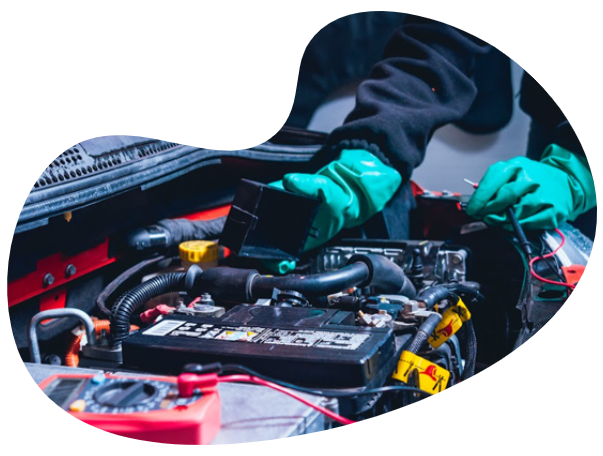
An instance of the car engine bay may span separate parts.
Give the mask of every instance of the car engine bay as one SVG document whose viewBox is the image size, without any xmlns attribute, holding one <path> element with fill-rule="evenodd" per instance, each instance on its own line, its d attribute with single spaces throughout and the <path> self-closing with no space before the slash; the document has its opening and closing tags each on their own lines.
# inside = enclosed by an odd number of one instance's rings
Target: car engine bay
<svg viewBox="0 0 603 456">
<path fill-rule="evenodd" d="M 417 206 L 413 211 L 410 239 L 398 239 L 376 224 L 345 232 L 315 251 L 301 252 L 317 203 L 297 200 L 264 184 L 283 171 L 278 163 L 287 150 L 295 168 L 317 149 L 321 139 L 307 133 L 285 132 L 256 151 L 227 157 L 205 152 L 208 163 L 180 172 L 172 166 L 152 184 L 130 180 L 131 190 L 115 189 L 96 201 L 89 186 L 59 194 L 66 181 L 53 177 L 73 174 L 69 186 L 95 178 L 100 160 L 120 170 L 136 152 L 135 166 L 187 146 L 150 140 L 118 143 L 97 142 L 63 153 L 38 181 L 15 232 L 9 270 L 9 306 L 16 346 L 31 372 L 38 372 L 41 387 L 55 403 L 84 421 L 120 435 L 171 443 L 210 443 L 220 431 L 220 421 L 229 418 L 213 395 L 217 383 L 231 383 L 229 392 L 219 390 L 223 400 L 251 384 L 320 399 L 312 403 L 322 418 L 303 432 L 311 432 L 376 416 L 408 405 L 452 387 L 499 361 L 535 334 L 562 307 L 587 263 L 593 243 L 570 225 L 528 236 L 536 257 L 528 259 L 512 232 L 490 228 L 464 214 L 464 195 L 424 190 L 412 184 Z M 168 412 L 198 406 L 196 431 L 188 436 L 184 426 L 165 431 L 176 418 L 166 418 Z M 137 423 L 136 414 L 158 412 L 153 435 L 149 423 L 142 420 L 136 433 L 122 428 L 119 419 Z M 248 157 L 276 152 L 278 157 L 261 166 Z M 203 172 L 207 189 L 188 190 Z M 76 163 L 92 170 L 86 180 L 71 166 Z M 42 189 L 54 191 L 45 204 L 35 194 Z M 289 261 L 287 269 L 275 269 L 274 261 Z M 214 170 L 228 162 L 228 175 Z M 280 406 L 276 404 L 265 412 L 276 416 Z M 254 439 L 277 438 L 259 431 Z M 105 179 L 99 186 L 119 181 Z"/>
</svg>

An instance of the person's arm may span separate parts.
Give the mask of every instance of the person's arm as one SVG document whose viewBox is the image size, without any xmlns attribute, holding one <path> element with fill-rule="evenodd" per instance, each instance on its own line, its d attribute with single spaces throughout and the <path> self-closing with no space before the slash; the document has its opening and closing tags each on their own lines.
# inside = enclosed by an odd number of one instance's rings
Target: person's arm
<svg viewBox="0 0 603 456">
<path fill-rule="evenodd" d="M 409 179 L 412 172 L 423 160 L 426 146 L 435 130 L 448 123 L 461 119 L 469 109 L 476 95 L 476 89 L 471 77 L 476 57 L 488 51 L 489 46 L 471 35 L 445 24 L 416 16 L 409 16 L 402 27 L 395 32 L 385 49 L 384 57 L 372 70 L 367 80 L 360 84 L 356 97 L 356 107 L 347 117 L 344 125 L 334 130 L 329 137 L 327 147 L 335 157 L 338 151 L 346 149 L 364 149 L 374 154 L 386 164 L 398 170 L 405 181 Z"/>
<path fill-rule="evenodd" d="M 421 163 L 427 143 L 438 127 L 461 118 L 469 109 L 477 92 L 471 77 L 476 57 L 488 51 L 489 46 L 466 33 L 445 24 L 410 15 L 389 41 L 384 52 L 384 58 L 374 67 L 366 81 L 358 88 L 356 106 L 343 125 L 332 132 L 325 148 L 321 151 L 323 167 L 315 174 L 289 174 L 276 184 L 292 192 L 320 199 L 322 203 L 313 226 L 315 235 L 306 242 L 306 250 L 322 245 L 342 229 L 358 226 L 383 208 L 403 182 L 409 179 L 413 169 Z"/>
</svg>

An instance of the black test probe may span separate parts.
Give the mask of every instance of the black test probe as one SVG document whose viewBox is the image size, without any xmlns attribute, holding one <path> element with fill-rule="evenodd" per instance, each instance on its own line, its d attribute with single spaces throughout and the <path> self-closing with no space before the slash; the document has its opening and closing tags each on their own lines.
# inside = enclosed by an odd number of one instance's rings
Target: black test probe
<svg viewBox="0 0 603 456">
<path fill-rule="evenodd" d="M 506 211 L 513 228 L 513 230 L 518 239 L 520 244 L 528 259 L 532 259 L 532 250 L 530 242 L 528 241 L 522 228 L 519 223 L 514 210 L 512 206 L 509 206 Z M 465 178 L 464 181 L 470 185 L 476 190 L 478 186 L 478 183 L 473 182 Z"/>
</svg>

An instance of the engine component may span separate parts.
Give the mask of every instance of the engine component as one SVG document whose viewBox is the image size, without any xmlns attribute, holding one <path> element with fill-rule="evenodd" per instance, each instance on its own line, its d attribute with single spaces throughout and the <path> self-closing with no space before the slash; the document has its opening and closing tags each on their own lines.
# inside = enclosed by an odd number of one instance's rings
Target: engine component
<svg viewBox="0 0 603 456">
<path fill-rule="evenodd" d="M 385 311 L 382 310 L 378 313 L 374 314 L 366 314 L 360 310 L 358 314 L 359 316 L 359 323 L 367 326 L 378 327 L 383 327 L 387 326 L 389 327 L 393 327 L 393 320 L 392 316 Z"/>
<path fill-rule="evenodd" d="M 78 309 L 64 308 L 62 309 L 53 309 L 37 313 L 31 320 L 28 331 L 30 355 L 31 360 L 35 363 L 42 363 L 41 358 L 37 334 L 37 328 L 39 324 L 45 320 L 55 318 L 77 318 L 84 324 L 89 345 L 94 346 L 96 341 L 95 334 L 95 328 L 94 323 L 88 314 Z"/>
<path fill-rule="evenodd" d="M 110 283 L 105 288 L 99 295 L 96 301 L 97 308 L 102 313 L 104 317 L 109 318 L 111 314 L 110 310 L 107 306 L 107 301 L 113 293 L 129 279 L 147 269 L 155 266 L 162 261 L 167 259 L 165 256 L 158 256 L 141 261 L 123 272 Z"/>
<path fill-rule="evenodd" d="M 423 269 L 423 264 L 421 256 L 421 250 L 418 248 L 413 248 L 411 254 L 412 252 L 411 258 L 409 262 L 406 267 L 407 275 L 414 285 L 418 288 L 422 286 L 424 278 Z"/>
<path fill-rule="evenodd" d="M 126 437 L 161 443 L 184 444 L 208 444 L 215 437 L 220 428 L 220 400 L 216 388 L 206 388 L 187 397 L 179 396 L 177 379 L 166 377 L 131 377 L 99 373 L 95 375 L 87 374 L 65 374 L 53 375 L 41 383 L 40 387 L 52 401 L 78 419 L 103 430 Z"/>
<path fill-rule="evenodd" d="M 211 241 L 201 240 L 191 240 L 179 244 L 179 255 L 183 266 L 188 267 L 193 264 L 198 265 L 201 269 L 206 269 L 217 266 L 219 255 L 219 248 L 217 243 Z"/>
<path fill-rule="evenodd" d="M 439 286 L 431 287 L 424 290 L 416 297 L 417 302 L 418 301 L 424 302 L 426 309 L 430 309 L 434 307 L 437 303 L 445 299 L 454 297 L 454 294 L 445 286 L 441 285 Z"/>
<path fill-rule="evenodd" d="M 443 249 L 438 251 L 434 273 L 435 276 L 442 281 L 446 282 L 450 281 L 461 282 L 466 280 L 466 267 L 467 251 L 463 249 L 453 250 L 447 249 Z"/>
<path fill-rule="evenodd" d="M 314 260 L 312 269 L 316 272 L 324 272 L 336 270 L 346 265 L 351 257 L 358 255 L 376 254 L 381 255 L 401 267 L 404 267 L 404 257 L 407 244 L 403 242 L 392 241 L 372 242 L 362 239 L 347 239 L 344 245 L 327 246 L 322 248 Z"/>
<path fill-rule="evenodd" d="M 202 318 L 171 315 L 125 340 L 122 346 L 124 365 L 152 372 L 178 373 L 188 363 L 210 363 L 218 361 L 224 363 L 241 364 L 270 377 L 294 383 L 326 388 L 338 388 L 382 385 L 393 369 L 396 357 L 393 331 L 389 328 L 368 328 L 349 326 L 349 315 L 353 326 L 353 314 L 329 309 L 297 308 L 254 306 L 237 306 L 220 318 Z"/>
<path fill-rule="evenodd" d="M 111 337 L 113 347 L 118 347 L 128 334 L 130 326 L 130 320 L 133 313 L 144 305 L 149 300 L 162 294 L 171 292 L 184 290 L 186 273 L 180 272 L 175 272 L 157 276 L 137 286 L 120 297 L 112 308 L 111 317 Z"/>
<path fill-rule="evenodd" d="M 307 307 L 309 306 L 309 302 L 302 294 L 292 290 L 282 290 L 274 289 L 272 301 L 274 302 L 274 305 L 281 307 L 292 307 L 296 306 Z"/>
<path fill-rule="evenodd" d="M 423 344 L 427 341 L 429 337 L 434 331 L 442 319 L 442 316 L 439 314 L 434 312 L 429 315 L 426 320 L 422 323 L 407 349 L 408 352 L 415 354 L 420 350 Z"/>
<path fill-rule="evenodd" d="M 210 294 L 204 293 L 198 298 L 192 301 L 188 306 L 182 303 L 175 309 L 175 313 L 197 316 L 216 317 L 222 316 L 225 312 L 225 308 L 220 306 L 216 306 Z"/>
<path fill-rule="evenodd" d="M 336 270 L 344 266 L 355 255 L 377 254 L 386 258 L 404 269 L 407 276 L 418 289 L 423 283 L 436 280 L 440 282 L 456 281 L 461 282 L 466 280 L 468 256 L 467 250 L 463 248 L 455 248 L 440 241 L 421 241 L 407 240 L 403 241 L 383 240 L 345 239 L 338 245 L 324 247 L 316 256 L 312 264 L 314 272 L 322 272 Z"/>
<path fill-rule="evenodd" d="M 165 219 L 161 220 L 155 225 L 135 230 L 127 237 L 126 242 L 129 247 L 139 251 L 155 249 L 164 249 L 176 246 L 183 242 L 192 240 L 203 239 L 215 239 L 219 237 L 223 229 L 226 218 L 222 217 L 211 220 L 199 220 L 193 221 L 186 219 Z"/>
<path fill-rule="evenodd" d="M 440 392 L 446 388 L 450 377 L 450 372 L 443 368 L 409 351 L 403 351 L 393 376 L 393 378 L 407 384 L 411 384 L 430 394 Z"/>
<path fill-rule="evenodd" d="M 438 325 L 433 330 L 428 340 L 429 344 L 433 347 L 436 348 L 440 346 L 460 329 L 471 317 L 470 312 L 460 298 L 459 298 L 456 304 L 445 310 Z"/>
<path fill-rule="evenodd" d="M 297 260 L 300 256 L 320 203 L 318 200 L 300 195 L 257 182 L 241 179 L 229 214 L 220 237 L 220 244 L 229 248 L 241 256 L 275 260 Z"/>
<path fill-rule="evenodd" d="M 188 291 L 194 295 L 207 292 L 219 300 L 242 303 L 255 301 L 262 298 L 272 298 L 274 289 L 295 291 L 307 297 L 326 296 L 355 286 L 362 287 L 370 286 L 381 293 L 399 294 L 414 297 L 417 292 L 400 267 L 380 255 L 357 255 L 349 259 L 348 265 L 338 270 L 306 276 L 288 276 L 280 277 L 262 276 L 255 270 L 231 268 L 214 268 L 203 272 L 199 269 L 190 268 L 188 274 L 193 282 Z"/>
</svg>

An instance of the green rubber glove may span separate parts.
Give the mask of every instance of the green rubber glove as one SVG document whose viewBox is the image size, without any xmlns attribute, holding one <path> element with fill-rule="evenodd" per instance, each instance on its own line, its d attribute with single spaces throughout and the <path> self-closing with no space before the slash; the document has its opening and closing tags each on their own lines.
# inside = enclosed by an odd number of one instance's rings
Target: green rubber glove
<svg viewBox="0 0 603 456">
<path fill-rule="evenodd" d="M 312 231 L 305 244 L 304 251 L 310 250 L 323 244 L 335 236 L 341 229 L 359 226 L 381 210 L 392 197 L 402 182 L 400 174 L 394 169 L 384 164 L 370 152 L 363 150 L 342 150 L 340 158 L 325 166 L 315 174 L 288 174 L 280 181 L 270 184 L 298 194 L 319 199 L 322 203 L 315 218 Z"/>
<path fill-rule="evenodd" d="M 467 213 L 474 218 L 482 219 L 488 224 L 502 226 L 507 229 L 512 229 L 506 213 L 508 207 L 513 206 L 520 225 L 526 229 L 554 229 L 564 220 L 574 221 L 579 215 L 596 206 L 596 197 L 593 178 L 585 157 L 578 156 L 553 143 L 545 151 L 540 161 L 534 161 L 524 157 L 519 157 L 492 165 L 484 175 L 467 205 Z"/>
</svg>

